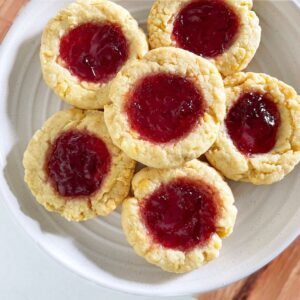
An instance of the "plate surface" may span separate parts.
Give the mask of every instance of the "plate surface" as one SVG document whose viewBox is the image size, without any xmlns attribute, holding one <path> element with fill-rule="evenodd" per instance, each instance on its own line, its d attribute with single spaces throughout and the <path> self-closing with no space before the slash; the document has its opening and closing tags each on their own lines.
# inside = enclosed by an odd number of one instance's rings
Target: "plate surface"
<svg viewBox="0 0 300 300">
<path fill-rule="evenodd" d="M 56 214 L 49 213 L 36 203 L 23 181 L 22 155 L 30 138 L 48 117 L 65 106 L 46 86 L 42 79 L 38 54 L 42 29 L 50 18 L 69 1 L 31 1 L 25 8 L 15 22 L 2 45 L 0 57 L 0 126 L 2 142 L 0 144 L 0 188 L 3 198 L 15 217 L 25 230 L 46 252 L 79 275 L 107 287 L 131 293 L 149 295 L 180 295 L 202 292 L 217 288 L 246 276 L 258 269 L 275 257 L 300 233 L 300 167 L 281 182 L 270 186 L 257 186 L 241 183 L 230 183 L 234 193 L 239 213 L 234 233 L 225 240 L 220 258 L 196 271 L 183 275 L 172 275 L 152 266 L 136 255 L 126 241 L 120 226 L 120 210 L 105 218 L 100 218 L 79 224 L 67 222 Z M 262 42 L 255 58 L 247 70 L 268 73 L 290 84 L 300 91 L 299 71 L 300 67 L 299 51 L 300 47 L 300 10 L 295 2 L 283 1 L 256 1 L 255 10 L 259 16 L 263 31 Z M 152 2 L 147 0 L 141 1 L 117 1 L 130 10 L 143 27 Z"/>
</svg>

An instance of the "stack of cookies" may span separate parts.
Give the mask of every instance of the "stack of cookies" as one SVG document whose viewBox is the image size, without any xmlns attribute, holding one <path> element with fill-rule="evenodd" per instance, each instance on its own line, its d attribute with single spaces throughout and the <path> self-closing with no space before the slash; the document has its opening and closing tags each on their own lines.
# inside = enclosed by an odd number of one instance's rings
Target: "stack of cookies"
<svg viewBox="0 0 300 300">
<path fill-rule="evenodd" d="M 240 72 L 250 63 L 260 43 L 261 31 L 258 18 L 252 10 L 252 0 L 155 0 L 148 18 L 148 39 L 128 11 L 115 3 L 104 0 L 76 0 L 50 20 L 43 33 L 40 55 L 43 75 L 46 83 L 60 98 L 75 107 L 55 113 L 32 138 L 24 155 L 25 180 L 38 202 L 48 210 L 57 212 L 70 221 L 82 221 L 99 216 L 106 216 L 122 204 L 122 225 L 128 241 L 140 256 L 167 271 L 180 273 L 193 270 L 217 257 L 224 237 L 228 236 L 233 230 L 237 212 L 232 191 L 223 178 L 260 184 L 269 184 L 279 181 L 293 169 L 300 159 L 300 98 L 292 87 L 266 74 Z M 141 170 L 135 173 L 137 161 Z"/>
</svg>

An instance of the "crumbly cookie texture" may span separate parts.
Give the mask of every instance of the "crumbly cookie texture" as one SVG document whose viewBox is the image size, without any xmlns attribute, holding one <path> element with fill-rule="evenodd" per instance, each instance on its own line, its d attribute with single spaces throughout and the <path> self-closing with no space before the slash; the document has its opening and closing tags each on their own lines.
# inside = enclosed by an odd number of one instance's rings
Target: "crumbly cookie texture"
<svg viewBox="0 0 300 300">
<path fill-rule="evenodd" d="M 113 103 L 105 106 L 105 121 L 114 144 L 120 148 L 130 157 L 148 166 L 158 168 L 163 168 L 180 166 L 186 161 L 196 158 L 208 150 L 215 140 L 218 134 L 220 124 L 225 116 L 225 96 L 223 82 L 221 76 L 215 66 L 207 60 L 182 49 L 167 47 L 153 50 L 147 53 L 142 60 L 133 62 L 122 69 L 113 82 L 111 88 L 109 97 Z M 140 138 L 139 134 L 131 129 L 129 124 L 127 115 L 124 111 L 124 106 L 127 100 L 128 93 L 134 86 L 139 79 L 147 75 L 162 72 L 183 76 L 192 80 L 197 88 L 201 91 L 206 102 L 207 108 L 202 119 L 192 131 L 185 137 L 178 141 L 164 144 L 155 144 Z"/>
<path fill-rule="evenodd" d="M 230 188 L 222 178 L 219 173 L 205 163 L 196 160 L 192 160 L 180 168 L 172 169 L 157 169 L 145 168 L 135 175 L 133 179 L 132 185 L 134 197 L 126 199 L 123 203 L 122 216 L 122 225 L 128 241 L 138 255 L 142 256 L 150 263 L 156 265 L 169 272 L 181 273 L 191 271 L 216 258 L 219 256 L 219 251 L 222 245 L 222 239 L 232 233 L 237 213 L 237 209 L 234 205 L 234 198 Z M 217 232 L 213 234 L 206 244 L 201 246 L 197 246 L 193 249 L 187 252 L 165 248 L 152 240 L 140 216 L 140 204 L 147 196 L 152 194 L 160 185 L 179 177 L 186 177 L 201 180 L 213 186 L 219 192 L 220 206 L 220 213 L 217 220 Z"/>
<path fill-rule="evenodd" d="M 245 156 L 237 150 L 227 133 L 224 124 L 221 125 L 221 129 L 217 140 L 210 150 L 206 154 L 207 160 L 225 176 L 233 180 L 251 182 L 255 184 L 270 184 L 281 180 L 286 175 L 293 170 L 295 166 L 300 160 L 300 98 L 293 88 L 275 78 L 265 74 L 251 73 L 244 73 L 240 72 L 232 76 L 225 78 L 224 82 L 227 99 L 227 112 L 237 99 L 241 93 L 253 91 L 257 91 L 263 93 L 268 93 L 276 104 L 281 116 L 281 124 L 279 128 L 277 140 L 274 148 L 269 153 L 253 155 L 249 157 Z"/>
<path fill-rule="evenodd" d="M 37 131 L 31 140 L 24 154 L 23 163 L 25 170 L 25 181 L 38 202 L 44 206 L 47 210 L 57 212 L 70 221 L 81 221 L 89 219 L 99 215 L 105 216 L 115 209 L 123 200 L 128 194 L 130 187 L 130 183 L 135 167 L 135 162 L 125 155 L 123 152 L 113 145 L 104 122 L 103 112 L 95 111 L 85 111 L 77 109 L 69 109 L 55 114 L 47 121 L 41 129 Z M 100 188 L 95 194 L 88 196 L 76 197 L 76 199 L 70 200 L 66 197 L 61 197 L 54 189 L 49 181 L 44 168 L 46 157 L 49 147 L 56 139 L 60 134 L 71 129 L 85 130 L 102 139 L 105 143 L 111 155 L 111 165 L 110 170 L 102 183 Z"/>
<path fill-rule="evenodd" d="M 253 58 L 260 43 L 261 35 L 261 29 L 259 25 L 259 20 L 256 14 L 251 9 L 253 4 L 252 0 L 222 0 L 225 2 L 232 8 L 239 18 L 240 22 L 240 27 L 238 35 L 235 41 L 230 48 L 225 51 L 222 55 L 210 59 L 217 67 L 222 74 L 222 75 L 226 76 L 245 69 Z M 156 0 L 152 7 L 148 20 L 149 42 L 151 48 L 164 47 L 172 46 L 176 47 L 176 42 L 172 38 L 173 27 L 174 21 L 181 7 L 191 2 L 191 0 Z"/>
<path fill-rule="evenodd" d="M 62 99 L 76 107 L 84 109 L 98 109 L 103 108 L 104 104 L 108 103 L 108 93 L 110 86 L 110 81 L 107 83 L 99 84 L 82 81 L 75 76 L 73 76 L 69 70 L 63 66 L 62 62 L 59 57 L 60 39 L 70 30 L 81 24 L 88 22 L 102 22 L 107 21 L 118 24 L 121 28 L 123 33 L 128 41 L 129 47 L 129 56 L 128 61 L 142 57 L 148 50 L 148 44 L 145 35 L 139 27 L 137 23 L 126 9 L 112 2 L 104 0 L 78 0 L 66 8 L 60 11 L 57 16 L 50 20 L 43 32 L 40 53 L 40 58 L 44 79 L 48 86 Z"/>
</svg>

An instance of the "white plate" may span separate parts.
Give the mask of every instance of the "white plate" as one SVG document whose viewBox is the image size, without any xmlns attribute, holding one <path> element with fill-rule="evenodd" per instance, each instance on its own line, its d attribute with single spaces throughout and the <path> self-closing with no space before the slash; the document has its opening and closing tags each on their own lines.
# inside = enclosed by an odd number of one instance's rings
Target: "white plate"
<svg viewBox="0 0 300 300">
<path fill-rule="evenodd" d="M 56 214 L 49 213 L 36 203 L 23 181 L 22 155 L 30 138 L 49 116 L 63 107 L 62 103 L 45 85 L 42 79 L 38 55 L 41 33 L 46 23 L 67 1 L 31 1 L 16 20 L 2 45 L 0 61 L 0 126 L 2 142 L 0 144 L 0 187 L 5 201 L 17 220 L 26 231 L 46 252 L 79 275 L 107 287 L 131 293 L 149 295 L 180 295 L 202 292 L 217 288 L 248 275 L 267 263 L 282 251 L 300 233 L 300 167 L 278 184 L 257 187 L 244 183 L 231 184 L 237 203 L 239 213 L 234 233 L 224 243 L 220 258 L 196 271 L 183 275 L 172 275 L 152 266 L 136 255 L 126 242 L 120 226 L 120 215 L 118 211 L 105 218 L 100 218 L 79 224 L 67 222 Z M 300 92 L 299 72 L 300 68 L 299 50 L 300 46 L 300 8 L 293 2 L 264 1 L 256 2 L 255 9 L 260 17 L 263 33 L 260 48 L 249 70 L 265 72 L 277 77 L 293 86 Z M 142 1 L 118 1 L 123 5 L 144 25 L 152 1 Z"/>
</svg>

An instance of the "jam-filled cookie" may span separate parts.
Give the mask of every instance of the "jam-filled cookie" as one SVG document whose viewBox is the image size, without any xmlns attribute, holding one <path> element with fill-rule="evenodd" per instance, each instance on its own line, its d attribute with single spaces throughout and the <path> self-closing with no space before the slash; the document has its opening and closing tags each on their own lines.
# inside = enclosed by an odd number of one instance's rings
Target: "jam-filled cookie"
<svg viewBox="0 0 300 300">
<path fill-rule="evenodd" d="M 255 184 L 269 184 L 280 180 L 286 175 L 291 172 L 300 159 L 300 98 L 292 87 L 274 78 L 264 74 L 248 73 L 238 73 L 225 79 L 224 83 L 227 97 L 227 114 L 223 123 L 217 140 L 213 146 L 205 155 L 211 164 L 227 177 L 233 180 L 249 181 Z"/>
<path fill-rule="evenodd" d="M 48 210 L 57 212 L 68 220 L 81 221 L 100 215 L 107 215 L 117 207 L 128 194 L 131 180 L 135 166 L 135 162 L 129 158 L 116 147 L 112 143 L 104 122 L 103 112 L 95 111 L 85 111 L 77 109 L 71 109 L 56 113 L 45 123 L 41 130 L 37 131 L 31 140 L 24 155 L 23 163 L 25 170 L 25 180 L 36 199 L 41 204 Z"/>
<path fill-rule="evenodd" d="M 225 94 L 222 79 L 215 65 L 207 60 L 182 49 L 167 47 L 153 50 L 147 53 L 142 60 L 136 61 L 123 68 L 112 84 L 109 96 L 112 103 L 105 107 L 105 121 L 113 141 L 118 146 L 130 157 L 148 166 L 159 168 L 172 167 L 181 165 L 186 161 L 196 158 L 208 150 L 217 137 L 220 124 L 225 116 Z"/>
<path fill-rule="evenodd" d="M 142 57 L 148 50 L 148 46 L 146 38 L 136 22 L 126 9 L 112 2 L 104 0 L 79 0 L 60 11 L 57 16 L 50 20 L 43 33 L 40 55 L 42 69 L 44 78 L 49 87 L 53 89 L 58 96 L 70 104 L 83 109 L 96 109 L 103 108 L 104 104 L 108 102 L 108 92 L 111 81 L 122 67 L 130 60 Z"/>
<path fill-rule="evenodd" d="M 151 47 L 154 48 L 165 46 L 173 46 L 182 48 L 209 59 L 215 63 L 219 70 L 224 75 L 228 75 L 244 69 L 252 59 L 259 45 L 261 36 L 261 30 L 257 16 L 251 9 L 253 4 L 251 0 L 156 0 L 151 10 L 148 20 L 149 42 Z"/>
<path fill-rule="evenodd" d="M 134 197 L 126 199 L 123 203 L 122 218 L 122 225 L 128 241 L 133 247 L 137 254 L 144 257 L 147 261 L 162 268 L 166 271 L 180 273 L 191 271 L 218 257 L 222 243 L 221 239 L 227 236 L 232 232 L 236 217 L 237 210 L 234 204 L 234 198 L 229 187 L 218 173 L 206 164 L 196 160 L 192 160 L 180 168 L 172 169 L 155 169 L 145 168 L 134 176 L 132 184 Z"/>
</svg>

